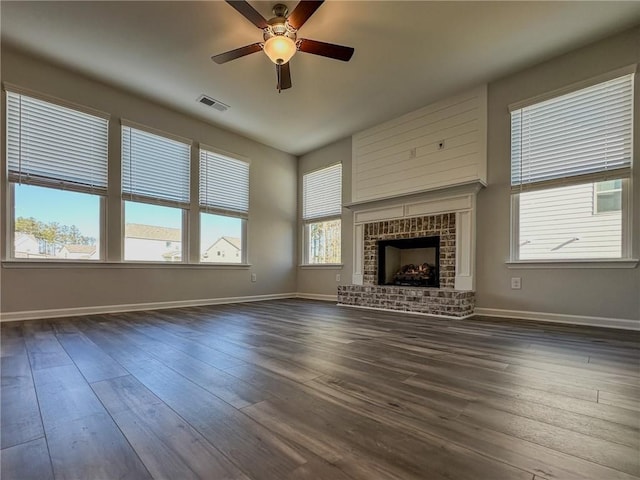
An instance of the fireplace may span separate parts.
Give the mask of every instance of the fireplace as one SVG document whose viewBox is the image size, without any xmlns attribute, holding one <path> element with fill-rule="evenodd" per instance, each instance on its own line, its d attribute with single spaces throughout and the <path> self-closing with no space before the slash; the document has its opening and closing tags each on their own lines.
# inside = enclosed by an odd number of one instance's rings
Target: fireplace
<svg viewBox="0 0 640 480">
<path fill-rule="evenodd" d="M 421 237 L 387 240 L 381 240 L 377 241 L 378 261 L 378 285 L 391 285 L 417 287 L 439 287 L 440 241 L 440 236 Z"/>
<path fill-rule="evenodd" d="M 476 192 L 482 187 L 477 181 L 466 185 L 416 195 L 352 204 L 348 207 L 353 211 L 353 243 L 354 247 L 353 264 L 353 285 L 338 285 L 338 302 L 343 305 L 428 314 L 452 318 L 464 318 L 473 314 L 475 299 L 473 287 L 475 253 L 474 246 Z M 426 248 L 420 253 L 421 257 L 411 257 L 412 250 Z M 426 267 L 436 266 L 437 272 L 432 276 Z M 401 257 L 391 265 L 390 257 Z"/>
</svg>

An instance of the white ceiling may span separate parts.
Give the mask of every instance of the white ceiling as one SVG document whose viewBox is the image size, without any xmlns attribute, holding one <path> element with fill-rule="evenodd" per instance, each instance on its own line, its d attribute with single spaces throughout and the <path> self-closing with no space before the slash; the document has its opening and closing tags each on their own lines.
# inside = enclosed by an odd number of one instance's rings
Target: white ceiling
<svg viewBox="0 0 640 480">
<path fill-rule="evenodd" d="M 1 0 L 1 40 L 28 51 L 284 151 L 300 155 L 338 139 L 416 109 L 442 97 L 513 72 L 640 23 L 640 2 L 585 1 L 516 2 L 326 1 L 300 30 L 298 36 L 355 47 L 353 59 L 347 63 L 298 52 L 291 61 L 293 88 L 277 94 L 274 65 L 260 52 L 219 66 L 209 59 L 212 55 L 262 40 L 260 31 L 223 1 L 172 2 L 162 1 L 97 1 L 43 2 Z M 231 106 L 229 111 L 221 113 L 195 102 L 202 92 Z M 274 2 L 249 2 L 268 19 Z M 291 11 L 298 2 L 284 1 Z"/>
</svg>

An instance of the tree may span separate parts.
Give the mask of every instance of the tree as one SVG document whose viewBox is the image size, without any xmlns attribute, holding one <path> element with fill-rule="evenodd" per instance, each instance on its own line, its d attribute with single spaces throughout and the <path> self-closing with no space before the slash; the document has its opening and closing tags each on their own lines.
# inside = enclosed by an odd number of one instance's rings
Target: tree
<svg viewBox="0 0 640 480">
<path fill-rule="evenodd" d="M 33 235 L 36 239 L 43 240 L 53 244 L 77 244 L 90 245 L 96 242 L 95 238 L 82 235 L 80 229 L 75 225 L 62 225 L 57 222 L 51 222 L 45 223 L 32 217 L 27 218 L 23 217 L 17 217 L 15 223 L 15 231 Z"/>
<path fill-rule="evenodd" d="M 341 242 L 340 238 L 341 220 L 330 220 L 322 222 L 309 224 L 309 238 L 310 246 L 309 257 L 310 263 L 339 263 L 341 260 Z"/>
</svg>

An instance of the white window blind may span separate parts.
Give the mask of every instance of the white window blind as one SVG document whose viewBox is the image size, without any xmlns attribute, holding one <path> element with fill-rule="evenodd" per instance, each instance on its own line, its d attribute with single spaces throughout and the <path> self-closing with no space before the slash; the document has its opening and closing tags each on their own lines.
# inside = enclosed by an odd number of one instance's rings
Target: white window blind
<svg viewBox="0 0 640 480">
<path fill-rule="evenodd" d="M 303 177 L 303 220 L 309 220 L 340 215 L 342 211 L 342 164 L 337 164 L 326 168 L 305 174 Z"/>
<path fill-rule="evenodd" d="M 123 193 L 128 194 L 130 200 L 151 200 L 157 203 L 175 206 L 187 206 L 190 198 L 190 145 L 179 141 L 127 126 L 122 126 L 122 187 Z"/>
<path fill-rule="evenodd" d="M 58 105 L 7 90 L 7 154 L 9 181 L 45 186 L 54 186 L 70 190 L 100 194 L 105 194 L 107 185 L 108 139 L 108 119 Z"/>
<path fill-rule="evenodd" d="M 622 178 L 630 175 L 632 151 L 633 96 L 633 73 L 523 108 L 511 112 L 511 183 L 513 191 L 561 184 L 579 183 L 590 180 L 602 180 L 608 178 Z"/>
<path fill-rule="evenodd" d="M 246 216 L 249 208 L 249 163 L 244 161 L 224 156 L 205 149 L 200 149 L 200 177 L 199 204 L 207 211 L 216 211 L 222 213 L 231 213 Z"/>
</svg>

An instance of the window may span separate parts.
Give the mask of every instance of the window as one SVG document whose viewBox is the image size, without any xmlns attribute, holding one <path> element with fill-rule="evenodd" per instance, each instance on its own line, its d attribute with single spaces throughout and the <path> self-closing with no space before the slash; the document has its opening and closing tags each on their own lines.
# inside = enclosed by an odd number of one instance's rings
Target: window
<svg viewBox="0 0 640 480">
<path fill-rule="evenodd" d="M 633 74 L 628 74 L 544 101 L 511 110 L 511 172 L 513 224 L 512 260 L 551 260 L 625 258 L 630 256 L 630 230 L 626 220 L 629 216 L 630 203 L 627 192 L 632 164 Z"/>
<path fill-rule="evenodd" d="M 622 179 L 600 182 L 595 184 L 594 195 L 594 213 L 604 213 L 621 211 L 622 207 Z"/>
<path fill-rule="evenodd" d="M 249 163 L 245 161 L 207 149 L 200 149 L 200 192 L 199 196 L 200 216 L 200 261 L 206 263 L 247 263 L 246 250 L 246 223 L 249 206 Z"/>
<path fill-rule="evenodd" d="M 107 171 L 108 117 L 97 112 L 90 113 L 25 95 L 17 91 L 7 91 L 7 152 L 8 174 L 14 214 L 11 220 L 12 259 L 98 260 L 102 258 L 101 247 L 104 201 L 107 191 Z"/>
<path fill-rule="evenodd" d="M 181 262 L 184 258 L 184 226 L 190 199 L 190 146 L 187 140 L 170 138 L 143 130 L 124 124 L 122 128 L 122 188 L 125 201 L 124 218 L 124 258 L 128 261 Z"/>
<path fill-rule="evenodd" d="M 303 263 L 308 264 L 341 264 L 341 221 L 340 217 L 342 210 L 342 164 L 337 164 L 326 168 L 308 173 L 303 176 L 303 210 L 304 232 L 304 256 Z"/>
</svg>

